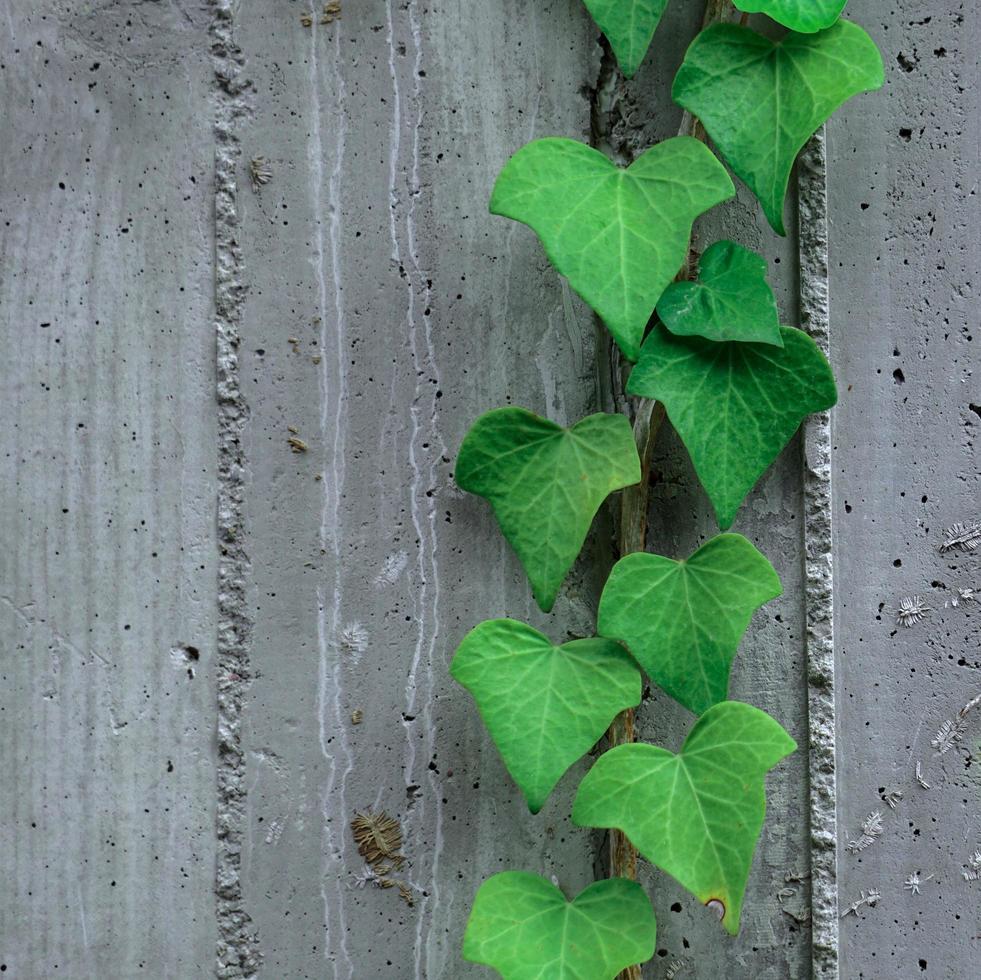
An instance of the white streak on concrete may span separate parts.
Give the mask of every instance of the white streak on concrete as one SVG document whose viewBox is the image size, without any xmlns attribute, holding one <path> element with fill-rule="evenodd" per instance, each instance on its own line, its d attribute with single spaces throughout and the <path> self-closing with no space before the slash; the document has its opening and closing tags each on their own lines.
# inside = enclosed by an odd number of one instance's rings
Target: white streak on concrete
<svg viewBox="0 0 981 980">
<path fill-rule="evenodd" d="M 87 929 L 83 897 L 80 880 L 77 884 L 77 897 L 80 925 L 84 949 L 87 953 L 90 947 Z"/>
<path fill-rule="evenodd" d="M 317 276 L 320 349 L 324 351 L 320 369 L 320 444 L 331 449 L 322 469 L 323 501 L 320 530 L 320 546 L 333 562 L 332 585 L 321 581 L 317 589 L 319 669 L 318 690 L 319 738 L 327 773 L 321 799 L 325 853 L 321 885 L 325 924 L 324 950 L 335 980 L 354 980 L 354 965 L 348 951 L 345 913 L 346 891 L 340 886 L 344 876 L 345 841 L 342 833 L 347 824 L 346 785 L 353 768 L 353 755 L 343 716 L 344 697 L 342 652 L 344 637 L 340 628 L 342 597 L 341 542 L 343 531 L 340 501 L 345 475 L 346 426 L 345 319 L 340 248 L 341 205 L 340 188 L 345 147 L 346 125 L 339 31 L 334 34 L 333 79 L 322 78 L 318 55 L 319 32 L 313 27 L 309 46 L 311 129 L 307 147 L 315 232 L 312 262 Z M 333 147 L 325 147 L 321 123 L 323 91 L 333 91 L 337 99 L 331 115 Z M 329 255 L 332 296 L 328 296 L 327 272 L 328 244 L 325 240 L 323 220 L 326 212 L 329 220 Z M 330 153 L 334 161 L 328 177 L 323 162 Z M 322 191 L 327 184 L 326 208 Z"/>
<path fill-rule="evenodd" d="M 439 907 L 439 862 L 443 846 L 442 791 L 439 775 L 427 767 L 435 752 L 435 721 L 432 711 L 437 682 L 434 669 L 437 649 L 440 599 L 437 565 L 436 498 L 426 494 L 438 484 L 437 462 L 446 449 L 437 427 L 438 370 L 431 331 L 429 278 L 419 259 L 415 212 L 422 189 L 420 140 L 424 114 L 421 85 L 423 62 L 422 31 L 415 2 L 407 4 L 407 25 L 414 53 L 411 92 L 406 101 L 414 111 L 409 148 L 407 202 L 401 202 L 400 187 L 405 191 L 405 175 L 399 172 L 402 159 L 402 92 L 395 56 L 395 19 L 392 0 L 387 3 L 389 62 L 393 92 L 392 138 L 390 148 L 390 218 L 394 260 L 407 275 L 407 311 L 405 323 L 415 378 L 415 393 L 410 410 L 409 462 L 411 470 L 409 510 L 418 545 L 415 571 L 417 580 L 413 606 L 417 636 L 406 678 L 404 723 L 406 738 L 404 769 L 406 786 L 424 784 L 416 766 L 424 767 L 430 792 L 422 793 L 406 818 L 407 848 L 424 843 L 428 831 L 432 836 L 424 852 L 416 847 L 410 884 L 422 897 L 418 904 L 414 967 L 416 980 L 435 975 L 431 962 L 436 947 L 431 922 L 434 910 Z M 426 757 L 417 762 L 417 742 L 422 744 Z"/>
</svg>

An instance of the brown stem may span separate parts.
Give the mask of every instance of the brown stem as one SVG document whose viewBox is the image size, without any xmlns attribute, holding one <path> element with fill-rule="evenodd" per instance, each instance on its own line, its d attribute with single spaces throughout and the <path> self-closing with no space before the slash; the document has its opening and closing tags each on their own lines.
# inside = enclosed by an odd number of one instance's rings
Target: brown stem
<svg viewBox="0 0 981 980">
<path fill-rule="evenodd" d="M 634 552 L 646 550 L 647 518 L 651 482 L 650 475 L 653 452 L 658 432 L 665 418 L 664 405 L 651 399 L 641 399 L 636 406 L 633 431 L 641 463 L 641 481 L 636 485 L 622 491 L 618 545 L 620 558 Z M 610 836 L 610 876 L 636 880 L 638 853 L 627 837 L 620 830 L 612 829 Z M 607 732 L 607 744 L 610 749 L 635 742 L 635 710 L 629 708 L 615 718 Z M 728 20 L 734 11 L 731 0 L 707 0 L 702 29 L 712 24 Z M 698 120 L 685 111 L 678 133 L 706 140 L 706 133 Z M 642 980 L 641 966 L 629 966 L 619 974 L 618 980 Z M 678 279 L 690 279 L 692 271 L 690 250 Z"/>
</svg>

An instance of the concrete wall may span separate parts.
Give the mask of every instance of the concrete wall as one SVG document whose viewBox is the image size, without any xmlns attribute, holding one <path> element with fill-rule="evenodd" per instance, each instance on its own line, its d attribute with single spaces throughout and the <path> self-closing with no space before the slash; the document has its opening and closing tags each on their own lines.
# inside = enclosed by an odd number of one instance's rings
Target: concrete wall
<svg viewBox="0 0 981 980">
<path fill-rule="evenodd" d="M 869 0 L 855 1 L 853 15 L 873 29 L 888 66 L 887 87 L 874 102 L 859 103 L 831 129 L 831 194 L 835 363 L 843 393 L 835 428 L 835 510 L 838 574 L 840 816 L 843 842 L 857 838 L 869 810 L 884 812 L 884 831 L 878 843 L 857 855 L 842 853 L 840 887 L 843 907 L 874 886 L 883 894 L 880 906 L 842 921 L 842 966 L 844 976 L 963 977 L 977 975 L 981 881 L 965 881 L 962 872 L 981 841 L 981 714 L 969 714 L 958 747 L 939 756 L 930 743 L 942 725 L 981 692 L 979 607 L 968 602 L 952 606 L 958 590 L 981 585 L 980 554 L 939 553 L 946 527 L 981 517 L 978 453 L 981 395 L 977 288 L 981 251 L 976 222 L 981 114 L 976 82 L 981 18 L 975 5 L 911 3 L 895 16 Z M 896 625 L 895 610 L 901 598 L 918 594 L 931 609 L 925 621 L 908 629 Z M 916 897 L 902 886 L 907 875 L 933 875 Z M 904 794 L 893 812 L 880 799 L 882 789 Z M 915 779 L 917 761 L 929 790 Z"/>
<path fill-rule="evenodd" d="M 3 134 L 0 156 L 0 323 L 5 354 L 3 376 L 0 583 L 0 749 L 4 770 L 0 842 L 5 884 L 0 911 L 0 965 L 12 977 L 211 976 L 215 961 L 216 447 L 213 226 L 213 72 L 207 43 L 209 12 L 162 4 L 40 5 L 16 0 L 1 13 L 0 94 Z"/>
<path fill-rule="evenodd" d="M 573 894 L 603 869 L 604 840 L 570 825 L 569 805 L 587 760 L 574 767 L 539 817 L 530 817 L 447 663 L 464 632 L 483 618 L 511 614 L 560 637 L 589 632 L 610 548 L 606 515 L 550 617 L 536 612 L 522 573 L 481 501 L 458 493 L 451 479 L 456 448 L 477 413 L 512 402 L 568 423 L 610 402 L 607 346 L 588 311 L 553 273 L 532 233 L 485 210 L 493 178 L 512 151 L 533 137 L 560 134 L 593 141 L 623 158 L 679 128 L 666 93 L 701 12 L 671 4 L 651 59 L 629 87 L 612 76 L 579 0 L 346 0 L 340 20 L 304 26 L 302 3 L 106 0 L 83 4 L 10 0 L 0 43 L 0 324 L 8 357 L 0 432 L 0 744 L 6 765 L 0 839 L 7 884 L 0 906 L 0 968 L 11 977 L 477 978 L 490 972 L 459 961 L 461 930 L 479 881 L 506 866 L 546 873 Z M 822 327 L 822 222 L 830 222 L 830 336 L 843 396 L 829 430 L 819 421 L 791 445 L 745 506 L 736 525 L 774 560 L 786 592 L 755 618 L 736 667 L 734 695 L 771 710 L 805 748 L 770 777 L 771 813 L 753 872 L 743 934 L 733 941 L 667 877 L 644 868 L 659 918 L 658 952 L 645 977 L 767 978 L 834 976 L 871 978 L 974 975 L 980 886 L 961 874 L 978 840 L 980 712 L 968 716 L 960 743 L 940 757 L 929 744 L 938 727 L 980 692 L 977 606 L 950 603 L 958 588 L 980 587 L 977 554 L 938 553 L 946 526 L 979 517 L 975 432 L 981 421 L 977 366 L 978 13 L 958 3 L 905 0 L 895 10 L 853 0 L 849 11 L 883 45 L 889 80 L 885 92 L 851 103 L 828 128 L 827 212 L 822 174 L 803 174 L 802 236 L 775 239 L 748 193 L 698 225 L 699 243 L 728 235 L 767 254 L 785 322 Z M 658 443 L 650 548 L 685 555 L 715 529 L 682 447 L 667 429 Z M 402 821 L 407 896 L 367 883 L 347 825 L 363 809 L 383 809 Z M 834 518 L 837 726 L 825 725 L 816 677 L 828 619 L 818 575 Z M 674 746 L 688 720 L 669 700 L 653 694 L 641 710 L 643 736 Z M 825 737 L 838 744 L 838 855 L 811 846 L 836 810 Z M 844 848 L 872 809 L 884 812 L 884 834 L 858 855 Z M 916 593 L 933 608 L 910 630 L 894 625 L 897 601 Z M 840 921 L 838 914 L 870 887 L 882 901 Z M 811 933 L 809 872 L 836 870 L 839 880 L 819 880 Z M 829 437 L 831 490 L 816 463 Z M 902 884 L 916 870 L 927 880 L 916 896 Z M 253 188 L 250 163 L 271 175 Z M 901 791 L 895 811 L 880 797 Z"/>
</svg>

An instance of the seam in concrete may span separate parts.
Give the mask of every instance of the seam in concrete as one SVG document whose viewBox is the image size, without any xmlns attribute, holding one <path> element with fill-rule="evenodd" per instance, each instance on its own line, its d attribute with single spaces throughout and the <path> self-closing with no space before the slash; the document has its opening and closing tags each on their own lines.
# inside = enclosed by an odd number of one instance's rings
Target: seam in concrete
<svg viewBox="0 0 981 980">
<path fill-rule="evenodd" d="M 244 59 L 234 40 L 232 0 L 212 0 L 210 34 L 215 77 L 215 244 L 218 434 L 218 574 L 217 699 L 218 745 L 216 829 L 217 841 L 215 892 L 218 933 L 216 973 L 219 978 L 256 977 L 261 959 L 258 936 L 245 906 L 241 878 L 242 843 L 246 827 L 245 755 L 242 743 L 242 713 L 251 678 L 250 656 L 253 627 L 247 600 L 250 560 L 244 544 L 246 460 L 243 438 L 250 412 L 240 387 L 238 356 L 240 316 L 246 287 L 242 278 L 242 255 L 237 238 L 238 226 L 236 169 L 241 155 L 236 123 L 250 111 L 247 95 L 251 84 L 243 77 Z"/>
<path fill-rule="evenodd" d="M 818 980 L 836 980 L 839 976 L 838 949 L 836 731 L 833 571 L 832 469 L 832 416 L 827 412 L 809 417 L 804 426 L 804 548 L 806 595 L 811 861 L 812 976 Z M 823 127 L 811 140 L 800 159 L 798 172 L 801 327 L 807 331 L 826 355 L 830 355 L 829 236 L 827 184 L 826 132 Z"/>
</svg>

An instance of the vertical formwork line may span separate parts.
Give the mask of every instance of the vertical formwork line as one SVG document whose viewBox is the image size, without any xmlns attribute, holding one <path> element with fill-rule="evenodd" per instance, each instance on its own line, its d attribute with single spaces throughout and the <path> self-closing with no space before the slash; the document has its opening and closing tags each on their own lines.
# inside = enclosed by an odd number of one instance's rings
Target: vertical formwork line
<svg viewBox="0 0 981 980">
<path fill-rule="evenodd" d="M 215 325 L 217 350 L 218 470 L 217 528 L 218 538 L 218 625 L 216 649 L 217 696 L 216 911 L 217 927 L 216 976 L 223 978 L 252 978 L 257 976 L 261 958 L 256 928 L 246 909 L 242 885 L 241 862 L 246 830 L 246 760 L 242 736 L 242 715 L 252 675 L 250 656 L 254 625 L 248 601 L 250 563 L 244 537 L 247 464 L 244 437 L 250 411 L 241 389 L 238 355 L 240 321 L 245 291 L 238 235 L 237 170 L 241 154 L 237 123 L 248 111 L 249 82 L 243 76 L 244 59 L 234 40 L 233 6 L 231 0 L 212 0 L 210 36 L 215 78 Z"/>
<path fill-rule="evenodd" d="M 839 925 L 837 879 L 836 713 L 833 584 L 832 420 L 829 411 L 810 416 L 804 426 L 804 549 L 806 593 L 806 634 L 808 701 L 811 869 L 812 975 L 817 980 L 838 980 Z M 829 229 L 827 187 L 826 129 L 822 127 L 805 149 L 798 166 L 800 312 L 801 326 L 830 358 Z"/>
</svg>

